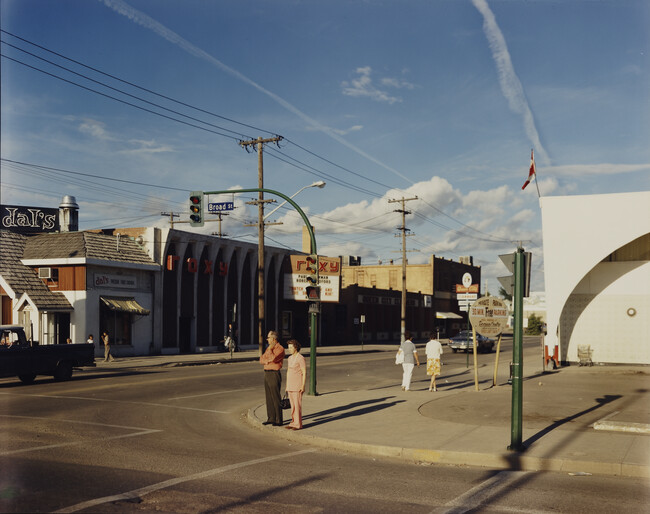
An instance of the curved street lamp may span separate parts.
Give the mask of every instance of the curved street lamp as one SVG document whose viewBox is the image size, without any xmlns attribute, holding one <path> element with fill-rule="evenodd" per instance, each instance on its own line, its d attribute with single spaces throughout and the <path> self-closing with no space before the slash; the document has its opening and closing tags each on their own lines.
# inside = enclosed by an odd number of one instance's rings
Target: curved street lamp
<svg viewBox="0 0 650 514">
<path fill-rule="evenodd" d="M 295 193 L 288 198 L 292 198 L 291 199 L 298 195 L 301 192 L 306 189 L 313 187 L 317 187 L 322 189 L 327 183 L 323 181 L 318 181 L 306 186 L 305 186 L 300 189 Z M 264 216 L 264 219 L 266 219 L 287 203 L 287 199 L 274 209 Z"/>
</svg>

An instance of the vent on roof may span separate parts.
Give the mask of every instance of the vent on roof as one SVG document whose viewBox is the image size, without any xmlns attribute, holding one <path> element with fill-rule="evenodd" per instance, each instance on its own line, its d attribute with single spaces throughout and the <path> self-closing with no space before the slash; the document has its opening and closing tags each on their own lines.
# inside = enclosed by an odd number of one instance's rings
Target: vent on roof
<svg viewBox="0 0 650 514">
<path fill-rule="evenodd" d="M 39 268 L 38 273 L 38 277 L 41 279 L 51 279 L 52 277 L 52 269 L 49 267 L 45 267 L 43 268 Z"/>
</svg>

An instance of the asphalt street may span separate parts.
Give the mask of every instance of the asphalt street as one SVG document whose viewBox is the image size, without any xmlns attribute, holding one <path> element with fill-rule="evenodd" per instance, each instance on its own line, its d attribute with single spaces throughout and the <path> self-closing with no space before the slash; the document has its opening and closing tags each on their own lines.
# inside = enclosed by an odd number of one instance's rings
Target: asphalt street
<svg viewBox="0 0 650 514">
<path fill-rule="evenodd" d="M 315 445 L 306 440 L 285 438 L 286 430 L 250 425 L 249 412 L 264 401 L 260 365 L 253 359 L 233 363 L 177 366 L 179 360 L 116 362 L 76 372 L 72 381 L 59 383 L 43 377 L 30 387 L 8 379 L 0 381 L 0 431 L 3 443 L 0 455 L 0 509 L 4 512 L 122 512 L 126 511 L 201 512 L 539 512 L 614 511 L 642 512 L 650 498 L 647 479 L 593 474 L 581 476 L 561 473 L 445 465 L 374 455 L 360 455 L 337 448 Z M 417 390 L 405 403 L 396 393 L 400 373 L 387 352 L 368 351 L 319 357 L 318 380 L 319 396 L 305 399 L 313 402 L 330 401 L 338 396 L 372 390 L 400 406 L 431 393 Z M 357 422 L 347 431 L 372 433 L 380 430 L 365 411 L 355 416 L 320 416 L 315 429 L 336 433 L 343 422 Z M 467 379 L 464 354 L 449 355 L 444 368 L 459 388 L 447 391 L 448 396 L 461 396 L 474 386 L 472 378 Z M 483 356 L 482 387 L 488 387 L 490 356 Z M 424 389 L 426 377 L 417 376 L 416 384 Z M 394 437 L 403 439 L 407 432 L 395 432 Z"/>
</svg>

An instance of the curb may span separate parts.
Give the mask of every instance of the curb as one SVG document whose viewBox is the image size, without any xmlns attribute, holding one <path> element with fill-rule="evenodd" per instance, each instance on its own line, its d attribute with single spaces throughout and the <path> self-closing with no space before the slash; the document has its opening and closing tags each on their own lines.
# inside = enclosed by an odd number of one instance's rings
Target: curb
<svg viewBox="0 0 650 514">
<path fill-rule="evenodd" d="M 329 439 L 300 432 L 285 430 L 281 427 L 263 427 L 255 412 L 266 404 L 261 404 L 248 409 L 245 419 L 251 427 L 261 430 L 270 429 L 284 439 L 335 451 L 378 457 L 403 459 L 416 464 L 436 464 L 456 466 L 486 467 L 494 469 L 521 471 L 581 472 L 593 474 L 643 478 L 650 478 L 650 466 L 565 459 L 536 457 L 514 452 L 506 452 L 499 454 L 408 448 L 383 445 L 376 445 Z"/>
</svg>

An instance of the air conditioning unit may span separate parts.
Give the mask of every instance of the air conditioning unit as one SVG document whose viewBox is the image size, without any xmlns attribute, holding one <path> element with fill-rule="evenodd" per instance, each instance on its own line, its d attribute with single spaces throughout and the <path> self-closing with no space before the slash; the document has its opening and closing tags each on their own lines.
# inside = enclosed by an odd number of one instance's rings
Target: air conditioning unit
<svg viewBox="0 0 650 514">
<path fill-rule="evenodd" d="M 52 277 L 52 270 L 49 266 L 44 268 L 39 268 L 38 273 L 38 277 L 41 279 L 51 279 Z"/>
</svg>

